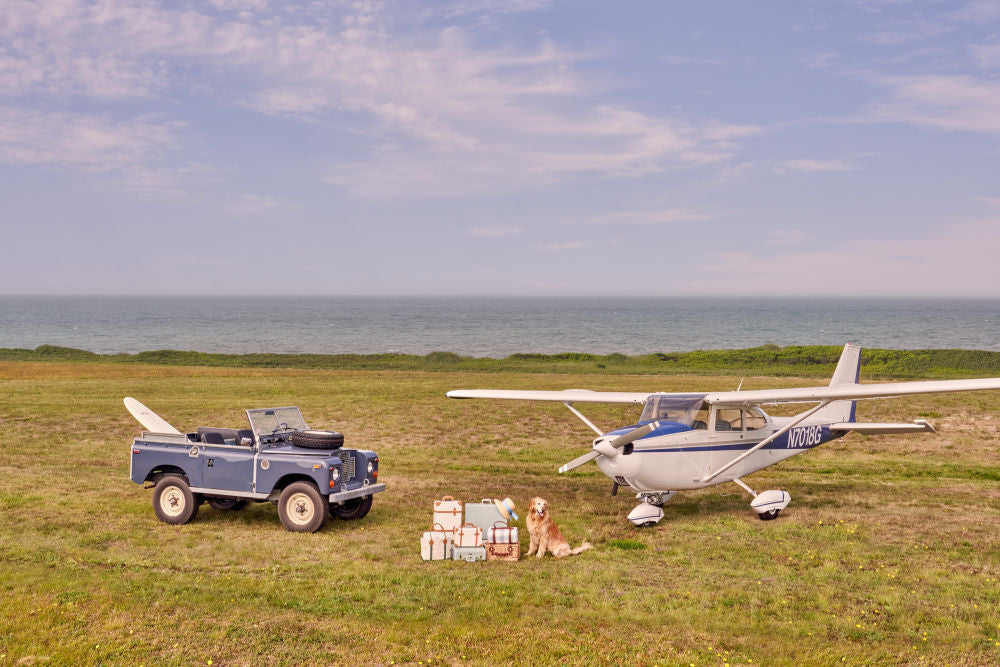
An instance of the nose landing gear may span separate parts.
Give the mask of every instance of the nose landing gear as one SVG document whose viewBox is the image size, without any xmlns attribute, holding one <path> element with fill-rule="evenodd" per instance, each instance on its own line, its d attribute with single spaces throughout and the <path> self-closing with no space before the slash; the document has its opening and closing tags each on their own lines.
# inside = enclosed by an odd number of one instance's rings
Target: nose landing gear
<svg viewBox="0 0 1000 667">
<path fill-rule="evenodd" d="M 646 492 L 637 494 L 636 498 L 643 501 L 629 513 L 628 518 L 631 523 L 638 527 L 647 527 L 652 526 L 659 522 L 664 516 L 662 505 L 669 501 L 676 493 L 676 491 L 667 491 L 663 492 Z"/>
</svg>

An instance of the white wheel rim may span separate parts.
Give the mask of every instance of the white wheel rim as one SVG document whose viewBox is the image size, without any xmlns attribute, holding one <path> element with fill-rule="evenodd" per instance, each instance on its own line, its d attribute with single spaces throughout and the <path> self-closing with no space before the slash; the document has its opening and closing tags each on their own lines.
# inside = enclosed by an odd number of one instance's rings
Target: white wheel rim
<svg viewBox="0 0 1000 667">
<path fill-rule="evenodd" d="M 286 514 L 291 522 L 300 526 L 309 524 L 312 520 L 315 514 L 315 506 L 310 496 L 305 493 L 300 492 L 294 494 L 289 498 L 286 506 L 287 510 Z"/>
<path fill-rule="evenodd" d="M 181 515 L 184 511 L 186 503 L 185 495 L 180 487 L 172 485 L 165 488 L 163 492 L 160 496 L 160 507 L 164 514 L 170 517 L 176 517 Z"/>
</svg>

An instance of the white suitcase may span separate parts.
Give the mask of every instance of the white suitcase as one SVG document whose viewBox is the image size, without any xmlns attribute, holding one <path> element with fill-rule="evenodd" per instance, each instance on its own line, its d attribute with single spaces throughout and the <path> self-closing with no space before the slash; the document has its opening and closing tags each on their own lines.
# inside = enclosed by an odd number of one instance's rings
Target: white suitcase
<svg viewBox="0 0 1000 667">
<path fill-rule="evenodd" d="M 466 523 L 455 533 L 454 546 L 459 547 L 478 547 L 483 545 L 483 532 L 481 528 L 470 523 Z"/>
<path fill-rule="evenodd" d="M 455 532 L 463 525 L 463 502 L 455 500 L 452 496 L 444 496 L 443 499 L 434 501 L 434 511 L 433 520 L 434 524 L 439 524 L 443 530 L 450 532 Z"/>
<path fill-rule="evenodd" d="M 452 545 L 453 533 L 449 531 L 444 531 L 439 524 L 435 524 L 430 531 L 424 532 L 420 540 L 421 550 L 421 558 L 426 561 L 433 560 L 445 560 L 451 558 L 452 554 Z"/>
</svg>

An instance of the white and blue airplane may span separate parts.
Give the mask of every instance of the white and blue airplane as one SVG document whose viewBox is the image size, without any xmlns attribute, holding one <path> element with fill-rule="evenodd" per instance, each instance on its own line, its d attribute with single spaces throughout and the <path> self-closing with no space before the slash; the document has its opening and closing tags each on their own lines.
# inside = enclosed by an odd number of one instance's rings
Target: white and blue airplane
<svg viewBox="0 0 1000 667">
<path fill-rule="evenodd" d="M 483 390 L 455 390 L 447 392 L 448 398 L 506 399 L 561 402 L 598 435 L 589 452 L 558 468 L 562 474 L 594 460 L 601 471 L 613 480 L 612 495 L 625 484 L 638 492 L 636 498 L 642 502 L 627 517 L 636 526 L 654 525 L 664 517 L 662 506 L 681 490 L 694 490 L 733 481 L 753 496 L 751 506 L 762 520 L 774 519 L 791 501 L 787 491 L 769 490 L 757 493 L 742 481 L 743 477 L 854 431 L 866 434 L 935 432 L 925 419 L 907 423 L 861 423 L 856 421 L 856 400 L 906 395 L 1000 389 L 1000 378 L 859 384 L 861 346 L 846 344 L 829 386 L 706 393 L 660 393 L 598 392 L 578 389 L 559 391 Z M 576 403 L 631 403 L 644 405 L 637 423 L 604 433 L 572 405 Z M 793 417 L 771 417 L 759 406 L 785 403 L 817 403 L 814 407 Z"/>
</svg>

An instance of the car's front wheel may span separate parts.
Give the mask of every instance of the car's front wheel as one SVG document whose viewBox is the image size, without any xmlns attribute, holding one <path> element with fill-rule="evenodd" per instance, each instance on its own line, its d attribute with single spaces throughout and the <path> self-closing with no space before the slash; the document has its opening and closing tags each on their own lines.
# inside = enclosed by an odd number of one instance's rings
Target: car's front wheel
<svg viewBox="0 0 1000 667">
<path fill-rule="evenodd" d="M 369 495 L 361 498 L 356 498 L 348 500 L 339 505 L 330 505 L 330 511 L 331 515 L 338 519 L 351 520 L 362 518 L 368 514 L 373 504 L 373 496 Z"/>
<path fill-rule="evenodd" d="M 325 521 L 326 515 L 326 499 L 322 496 L 314 485 L 308 482 L 295 482 L 286 487 L 281 493 L 278 504 L 279 514 L 282 523 L 287 530 L 294 532 L 314 532 L 320 529 Z"/>
<path fill-rule="evenodd" d="M 174 525 L 178 525 L 187 523 L 194 519 L 197 513 L 200 501 L 191 490 L 186 480 L 178 475 L 166 475 L 157 482 L 153 495 L 153 506 L 156 516 L 163 522 Z"/>
</svg>

